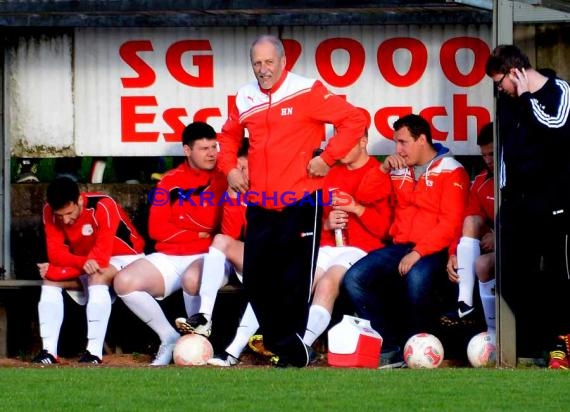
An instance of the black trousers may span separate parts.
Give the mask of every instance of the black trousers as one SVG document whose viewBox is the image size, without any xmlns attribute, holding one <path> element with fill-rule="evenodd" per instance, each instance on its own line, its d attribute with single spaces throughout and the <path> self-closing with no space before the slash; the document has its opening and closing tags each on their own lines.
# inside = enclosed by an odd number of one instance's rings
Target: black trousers
<svg viewBox="0 0 570 412">
<path fill-rule="evenodd" d="M 517 346 L 520 356 L 539 356 L 542 351 L 551 349 L 558 334 L 570 334 L 570 306 L 568 302 L 570 294 L 569 243 L 570 223 L 570 210 L 560 196 L 556 199 L 547 193 L 521 193 L 511 194 L 507 192 L 502 201 L 500 212 L 500 234 L 501 238 L 500 261 L 501 290 L 505 299 L 514 311 L 517 325 Z"/>
<path fill-rule="evenodd" d="M 315 192 L 302 200 L 279 211 L 267 209 L 260 206 L 247 206 L 247 226 L 244 251 L 244 286 L 263 333 L 265 346 L 279 356 L 281 360 L 292 365 L 301 367 L 307 365 L 308 361 L 307 351 L 302 340 L 306 328 L 312 285 L 320 239 L 322 207 L 317 200 L 319 193 Z"/>
</svg>

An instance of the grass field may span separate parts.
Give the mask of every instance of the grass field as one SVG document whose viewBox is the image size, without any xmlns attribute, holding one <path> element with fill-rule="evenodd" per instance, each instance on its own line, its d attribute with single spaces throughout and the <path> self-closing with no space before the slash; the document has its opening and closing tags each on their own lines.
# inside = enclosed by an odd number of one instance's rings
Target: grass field
<svg viewBox="0 0 570 412">
<path fill-rule="evenodd" d="M 563 411 L 569 409 L 569 372 L 540 369 L 473 369 L 469 368 L 425 370 L 372 370 L 332 368 L 278 369 L 264 367 L 223 369 L 206 367 L 183 368 L 171 366 L 166 368 L 66 368 L 56 367 L 34 368 L 0 368 L 1 395 L 0 411 L 89 411 L 94 410 L 117 411 L 206 411 L 401 411 Z"/>
</svg>

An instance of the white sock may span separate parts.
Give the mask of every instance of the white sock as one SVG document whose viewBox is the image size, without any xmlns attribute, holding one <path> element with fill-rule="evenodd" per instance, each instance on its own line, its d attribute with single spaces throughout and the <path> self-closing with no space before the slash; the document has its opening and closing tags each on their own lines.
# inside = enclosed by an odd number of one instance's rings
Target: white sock
<svg viewBox="0 0 570 412">
<path fill-rule="evenodd" d="M 92 285 L 88 287 L 89 294 L 89 299 L 86 307 L 87 323 L 87 350 L 92 354 L 102 359 L 104 342 L 108 323 L 111 312 L 111 298 L 109 292 L 109 287 L 106 285 Z"/>
<path fill-rule="evenodd" d="M 311 346 L 314 342 L 326 329 L 329 324 L 331 319 L 331 315 L 328 310 L 321 306 L 313 304 L 310 308 L 309 313 L 306 331 L 304 336 L 303 341 L 306 345 Z"/>
<path fill-rule="evenodd" d="M 43 348 L 52 355 L 57 357 L 58 351 L 58 343 L 60 331 L 64 315 L 64 302 L 61 287 L 42 285 L 40 299 L 38 305 L 38 311 L 40 335 L 43 343 Z"/>
<path fill-rule="evenodd" d="M 480 256 L 480 242 L 478 239 L 462 236 L 457 247 L 457 256 L 458 268 L 457 272 L 459 276 L 459 291 L 458 302 L 461 301 L 465 302 L 468 306 L 473 306 L 473 292 L 476 278 L 475 271 L 475 261 L 478 256 Z"/>
<path fill-rule="evenodd" d="M 119 295 L 129 309 L 145 323 L 157 334 L 160 339 L 161 343 L 174 343 L 180 336 L 167 319 L 158 303 L 148 292 L 136 291 L 125 295 Z"/>
<path fill-rule="evenodd" d="M 494 331 L 496 326 L 495 299 L 495 287 L 496 281 L 493 279 L 487 282 L 479 282 L 480 297 L 481 297 L 483 311 L 488 329 L 492 329 Z"/>
<path fill-rule="evenodd" d="M 201 303 L 199 312 L 204 314 L 207 319 L 210 320 L 212 315 L 218 291 L 227 281 L 225 274 L 225 268 L 226 256 L 218 249 L 210 246 L 208 254 L 204 258 L 202 276 L 199 294 L 201 298 Z"/>
<path fill-rule="evenodd" d="M 248 303 L 236 332 L 236 335 L 230 345 L 226 348 L 226 352 L 238 359 L 248 343 L 250 337 L 253 336 L 259 327 L 257 319 L 250 304 Z"/>
<path fill-rule="evenodd" d="M 183 298 L 187 317 L 189 317 L 199 312 L 201 304 L 201 297 L 198 295 L 191 295 L 186 292 L 183 291 Z"/>
</svg>

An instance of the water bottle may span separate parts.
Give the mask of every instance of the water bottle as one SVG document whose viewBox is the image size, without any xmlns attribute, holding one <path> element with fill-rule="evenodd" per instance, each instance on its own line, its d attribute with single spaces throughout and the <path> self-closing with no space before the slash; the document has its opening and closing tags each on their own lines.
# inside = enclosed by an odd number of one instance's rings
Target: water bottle
<svg viewBox="0 0 570 412">
<path fill-rule="evenodd" d="M 335 245 L 338 247 L 347 246 L 348 244 L 346 229 L 340 228 L 336 228 L 335 230 L 334 228 Z"/>
</svg>

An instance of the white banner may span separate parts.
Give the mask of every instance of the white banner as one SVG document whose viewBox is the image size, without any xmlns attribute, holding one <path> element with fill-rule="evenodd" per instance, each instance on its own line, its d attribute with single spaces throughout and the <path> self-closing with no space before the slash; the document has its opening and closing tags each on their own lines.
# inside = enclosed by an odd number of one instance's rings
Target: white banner
<svg viewBox="0 0 570 412">
<path fill-rule="evenodd" d="M 184 125 L 195 120 L 207 121 L 219 132 L 227 115 L 229 105 L 239 86 L 254 79 L 249 60 L 249 46 L 256 35 L 267 32 L 257 28 L 83 28 L 76 29 L 73 52 L 73 137 L 75 154 L 82 156 L 149 156 L 182 154 L 180 135 Z M 484 66 L 490 52 L 491 30 L 489 25 L 385 26 L 302 27 L 285 28 L 281 34 L 286 48 L 288 66 L 293 72 L 322 80 L 325 85 L 365 111 L 371 120 L 370 149 L 371 154 L 386 154 L 394 151 L 391 125 L 399 116 L 412 112 L 421 114 L 433 124 L 434 140 L 444 143 L 456 154 L 479 154 L 475 141 L 477 130 L 492 117 L 492 81 L 485 76 Z M 26 130 L 25 122 L 46 121 L 32 116 L 19 122 L 19 130 Z M 26 144 L 33 146 L 36 138 L 26 134 Z M 59 122 L 55 113 L 50 119 L 52 128 Z M 27 97 L 18 95 L 20 107 Z M 41 124 L 34 124 L 34 130 L 41 130 Z"/>
</svg>

